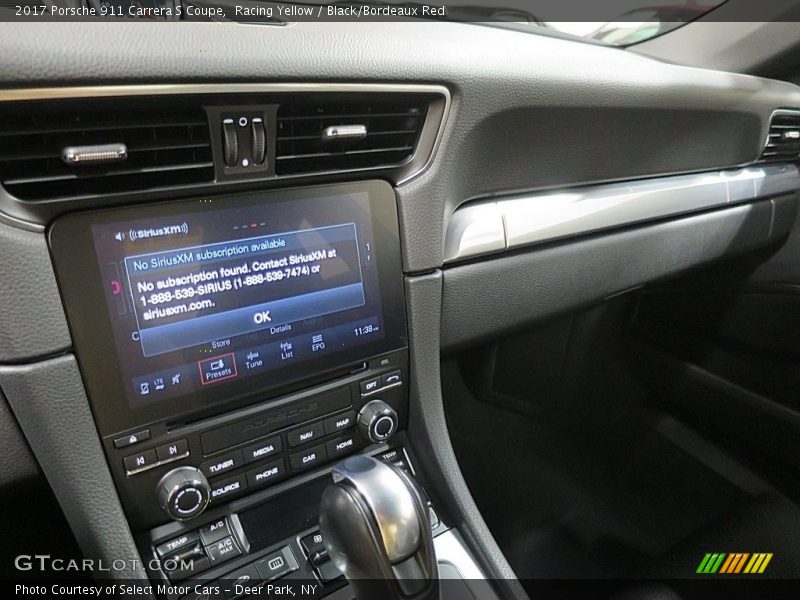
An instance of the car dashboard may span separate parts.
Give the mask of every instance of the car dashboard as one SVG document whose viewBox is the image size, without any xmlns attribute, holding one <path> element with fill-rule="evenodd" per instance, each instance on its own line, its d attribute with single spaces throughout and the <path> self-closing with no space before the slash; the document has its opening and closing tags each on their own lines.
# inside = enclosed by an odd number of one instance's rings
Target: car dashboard
<svg viewBox="0 0 800 600">
<path fill-rule="evenodd" d="M 25 456 L 0 481 L 6 487 L 42 468 L 85 556 L 125 565 L 104 575 L 170 586 L 152 594 L 166 598 L 200 597 L 194 583 L 311 581 L 338 595 L 346 584 L 326 553 L 317 522 L 320 498 L 336 461 L 355 454 L 375 457 L 413 476 L 424 491 L 437 550 L 479 594 L 488 579 L 499 597 L 525 597 L 470 494 L 451 446 L 442 398 L 440 364 L 443 355 L 708 263 L 757 251 L 785 238 L 795 222 L 800 175 L 793 141 L 780 136 L 800 126 L 800 89 L 784 82 L 668 64 L 615 48 L 473 24 L 443 23 L 370 24 L 302 22 L 279 27 L 205 23 L 159 24 L 85 24 L 36 24 L 23 30 L 4 25 L 0 48 L 0 246 L 0 383 L 9 454 Z"/>
</svg>

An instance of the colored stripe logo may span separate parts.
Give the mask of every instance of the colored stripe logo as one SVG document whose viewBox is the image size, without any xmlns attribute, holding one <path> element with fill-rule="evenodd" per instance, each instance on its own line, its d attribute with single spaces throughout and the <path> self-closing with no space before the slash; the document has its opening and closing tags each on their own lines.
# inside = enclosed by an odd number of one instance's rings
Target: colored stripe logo
<svg viewBox="0 0 800 600">
<path fill-rule="evenodd" d="M 696 573 L 701 574 L 759 574 L 764 573 L 773 556 L 773 553 L 706 553 L 700 564 L 697 568 Z"/>
</svg>

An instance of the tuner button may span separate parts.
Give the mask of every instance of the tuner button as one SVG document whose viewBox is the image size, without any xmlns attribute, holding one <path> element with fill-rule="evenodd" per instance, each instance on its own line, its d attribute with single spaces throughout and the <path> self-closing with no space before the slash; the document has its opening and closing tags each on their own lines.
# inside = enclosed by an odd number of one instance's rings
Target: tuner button
<svg viewBox="0 0 800 600">
<path fill-rule="evenodd" d="M 375 443 L 380 443 L 388 441 L 396 432 L 398 428 L 398 416 L 394 409 L 385 402 L 377 399 L 371 401 L 365 405 L 361 410 L 358 417 L 358 425 L 359 431 L 363 437 Z"/>
<path fill-rule="evenodd" d="M 174 469 L 163 476 L 157 487 L 157 498 L 162 509 L 172 518 L 178 520 L 188 520 L 200 515 L 205 509 L 210 499 L 210 486 L 205 476 L 197 468 L 185 466 Z"/>
</svg>

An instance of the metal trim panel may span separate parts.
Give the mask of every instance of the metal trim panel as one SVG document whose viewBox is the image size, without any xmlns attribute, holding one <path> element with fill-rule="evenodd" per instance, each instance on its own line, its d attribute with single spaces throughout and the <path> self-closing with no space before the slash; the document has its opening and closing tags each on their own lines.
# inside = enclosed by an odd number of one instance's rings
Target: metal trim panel
<svg viewBox="0 0 800 600">
<path fill-rule="evenodd" d="M 444 247 L 444 262 L 449 263 L 486 254 L 625 226 L 747 202 L 800 189 L 800 172 L 795 164 L 783 164 L 640 180 L 563 190 L 470 204 L 456 210 L 448 224 Z"/>
</svg>

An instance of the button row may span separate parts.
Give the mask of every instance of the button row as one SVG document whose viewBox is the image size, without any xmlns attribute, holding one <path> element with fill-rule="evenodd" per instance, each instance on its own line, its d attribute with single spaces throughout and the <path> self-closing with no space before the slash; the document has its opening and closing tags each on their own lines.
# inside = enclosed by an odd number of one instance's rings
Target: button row
<svg viewBox="0 0 800 600">
<path fill-rule="evenodd" d="M 123 464 L 128 476 L 177 460 L 188 457 L 190 454 L 187 440 L 183 439 L 171 443 L 133 455 L 127 456 L 123 458 Z"/>
<path fill-rule="evenodd" d="M 242 555 L 244 552 L 236 538 L 227 518 L 222 518 L 205 526 L 198 530 L 189 532 L 160 544 L 156 548 L 156 553 L 160 558 L 162 567 L 172 582 L 185 579 L 217 565 Z"/>
<path fill-rule="evenodd" d="M 360 383 L 361 396 L 367 396 L 382 390 L 393 387 L 398 386 L 402 384 L 402 375 L 400 370 L 396 370 L 385 374 L 367 379 Z"/>
<path fill-rule="evenodd" d="M 323 583 L 327 583 L 342 576 L 342 572 L 333 564 L 328 553 L 325 545 L 323 536 L 319 530 L 300 538 L 299 541 L 309 563 L 319 578 Z"/>
<path fill-rule="evenodd" d="M 216 588 L 221 589 L 221 593 L 213 598 L 224 598 L 231 600 L 243 595 L 258 594 L 262 592 L 259 588 L 260 584 L 270 582 L 287 575 L 299 569 L 299 566 L 294 554 L 289 546 L 285 546 L 268 554 L 221 577 L 218 582 L 212 582 L 196 587 L 194 592 L 181 598 L 181 600 L 196 600 L 207 599 L 211 598 L 205 590 Z"/>
<path fill-rule="evenodd" d="M 355 432 L 349 435 L 340 437 L 314 447 L 298 452 L 289 455 L 290 465 L 293 471 L 307 470 L 317 465 L 327 459 L 334 458 L 338 456 L 349 452 L 357 448 L 360 444 L 360 438 Z"/>
<path fill-rule="evenodd" d="M 295 429 L 288 432 L 287 436 L 288 444 L 290 448 L 296 447 L 310 443 L 322 437 L 348 429 L 355 425 L 355 411 L 349 411 L 330 417 L 324 420 L 311 423 Z"/>
<path fill-rule="evenodd" d="M 239 495 L 247 489 L 253 489 L 272 484 L 282 479 L 287 475 L 286 466 L 283 458 L 279 458 L 255 468 L 211 483 L 210 502 L 216 503 L 228 500 Z M 300 472 L 316 467 L 327 459 L 331 459 L 352 451 L 359 447 L 361 443 L 361 439 L 356 433 L 352 433 L 289 455 L 289 464 L 293 472 Z"/>
</svg>

